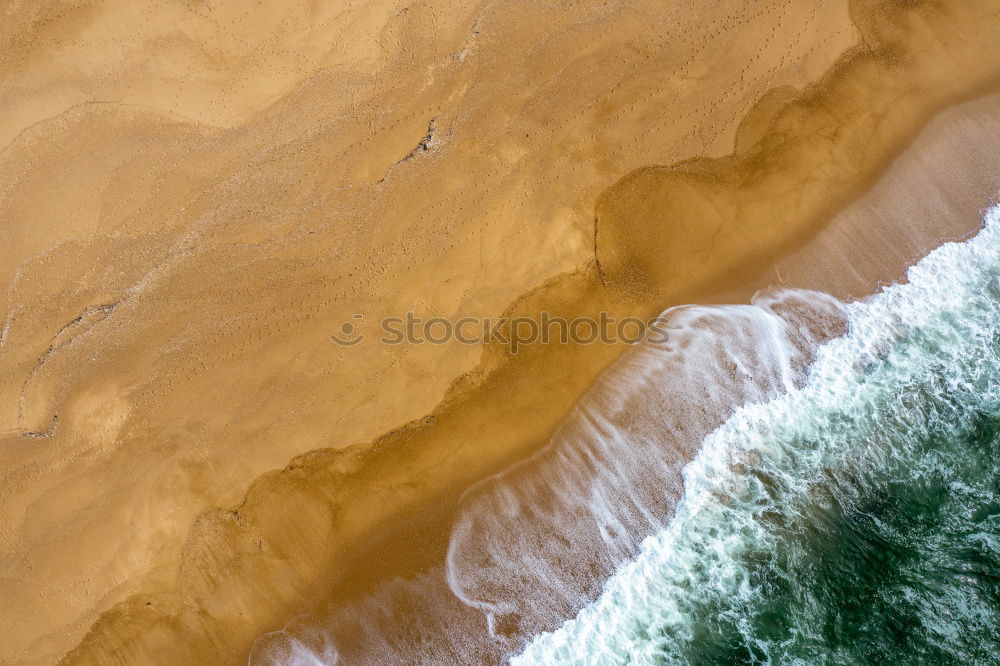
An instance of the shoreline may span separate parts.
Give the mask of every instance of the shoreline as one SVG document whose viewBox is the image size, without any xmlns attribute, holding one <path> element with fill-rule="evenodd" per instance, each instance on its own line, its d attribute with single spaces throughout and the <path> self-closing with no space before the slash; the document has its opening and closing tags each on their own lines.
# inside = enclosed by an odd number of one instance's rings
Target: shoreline
<svg viewBox="0 0 1000 666">
<path fill-rule="evenodd" d="M 1000 94 L 992 94 L 950 107 L 933 118 L 919 135 L 889 166 L 868 191 L 843 208 L 817 236 L 803 247 L 776 262 L 771 269 L 778 282 L 761 275 L 733 299 L 720 292 L 715 304 L 743 302 L 755 291 L 776 287 L 813 290 L 833 295 L 844 302 L 863 300 L 879 292 L 883 286 L 904 282 L 909 268 L 942 244 L 968 239 L 982 228 L 981 211 L 990 206 L 1000 190 L 1000 162 L 991 159 L 1000 153 Z M 448 588 L 442 588 L 433 572 L 444 551 L 431 547 L 418 560 L 405 563 L 395 574 L 413 576 L 414 582 L 389 593 L 379 584 L 377 613 L 385 613 L 393 602 L 406 604 L 406 608 L 432 609 L 454 621 L 473 625 L 479 611 L 458 603 Z M 320 635 L 326 626 L 367 626 L 357 617 L 374 609 L 365 603 L 370 593 L 367 582 L 359 586 L 355 583 L 341 583 L 329 597 L 342 599 L 338 607 L 317 609 L 273 633 L 260 636 L 251 655 L 259 658 L 282 641 L 280 634 L 288 631 L 297 638 Z M 418 520 L 388 541 L 373 547 L 373 552 L 405 548 L 405 543 L 433 536 L 446 542 L 452 535 L 449 515 L 431 524 Z M 622 366 L 627 364 L 628 354 L 611 362 L 581 400 L 600 393 L 603 384 L 628 374 Z M 344 577 L 364 581 L 390 578 L 381 570 L 387 560 L 373 558 L 372 564 L 349 570 Z M 551 442 L 531 457 L 504 470 L 535 467 L 555 443 Z M 946 159 L 948 168 L 944 173 L 933 167 L 938 158 Z M 678 465 L 682 466 L 697 455 L 700 444 Z M 914 191 L 922 192 L 919 203 L 911 205 Z M 346 650 L 360 650 L 364 647 L 351 644 Z M 831 256 L 831 247 L 838 249 L 837 256 Z M 564 421 L 559 430 L 572 426 Z M 315 645 L 317 655 L 323 646 Z M 673 500 L 680 501 L 682 491 Z"/>
<path fill-rule="evenodd" d="M 317 449 L 296 458 L 286 468 L 257 477 L 237 507 L 206 512 L 196 520 L 183 547 L 176 583 L 153 585 L 106 610 L 64 663 L 110 660 L 212 660 L 226 663 L 241 660 L 259 633 L 317 604 L 359 596 L 390 574 L 417 571 L 440 555 L 458 499 L 469 485 L 539 451 L 579 398 L 624 348 L 568 347 L 533 350 L 513 361 L 496 348 L 485 350 L 479 367 L 455 382 L 431 414 L 373 440 L 347 449 Z M 869 189 L 893 155 L 901 154 L 930 116 L 971 93 L 996 86 L 1000 65 L 982 53 L 982 17 L 967 7 L 947 9 L 934 3 L 899 8 L 875 21 L 860 2 L 853 5 L 867 45 L 841 61 L 819 86 L 812 86 L 762 121 L 758 136 L 743 137 L 738 151 L 756 150 L 748 166 L 732 156 L 671 168 L 643 169 L 651 189 L 673 196 L 680 181 L 694 205 L 657 229 L 643 211 L 656 202 L 646 194 L 630 195 L 626 189 L 639 176 L 628 176 L 610 189 L 639 208 L 601 213 L 599 227 L 620 233 L 598 234 L 595 262 L 571 275 L 555 278 L 515 300 L 508 313 L 530 315 L 544 308 L 567 316 L 604 310 L 622 315 L 655 312 L 679 302 L 743 302 L 747 291 L 780 269 L 779 279 L 813 280 L 820 267 L 805 240 L 824 227 L 843 204 Z M 818 167 L 802 156 L 816 138 L 849 155 L 828 182 L 812 183 L 807 202 L 799 200 L 798 183 Z M 687 239 L 673 224 L 678 220 L 709 221 L 720 214 L 704 207 L 721 201 L 722 217 L 745 209 L 757 216 L 748 221 L 735 214 L 716 247 L 716 229 L 695 227 Z M 764 189 L 776 186 L 792 205 L 781 205 L 781 196 L 761 207 L 756 196 L 730 195 L 736 181 L 753 181 Z M 904 110 L 867 104 L 866 94 L 880 91 L 883 84 L 908 97 Z M 662 255 L 675 273 L 664 275 L 650 268 L 649 260 L 665 243 L 677 245 Z M 949 63 L 930 66 L 935 54 L 946 50 L 949 35 L 963 35 Z M 938 37 L 926 56 L 906 51 L 927 32 Z M 861 109 L 859 118 L 839 117 L 829 111 L 846 99 Z M 874 68 L 876 75 L 853 77 L 851 62 Z M 855 127 L 840 144 L 826 133 L 846 126 Z M 878 126 L 886 118 L 901 125 L 886 136 Z M 782 152 L 781 143 L 806 145 L 800 152 Z M 767 220 L 768 206 L 788 219 Z M 957 71 L 968 77 L 958 83 L 949 80 Z M 884 19 L 888 35 L 872 27 Z M 766 230 L 752 224 L 764 219 Z M 658 179 L 669 171 L 669 183 Z"/>
</svg>

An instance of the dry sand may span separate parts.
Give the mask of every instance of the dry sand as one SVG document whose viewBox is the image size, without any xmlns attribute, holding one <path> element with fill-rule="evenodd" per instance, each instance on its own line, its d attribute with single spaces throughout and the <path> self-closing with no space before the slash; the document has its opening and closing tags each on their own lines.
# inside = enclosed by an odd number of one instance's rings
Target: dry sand
<svg viewBox="0 0 1000 666">
<path fill-rule="evenodd" d="M 864 192 L 939 108 L 992 89 L 1000 73 L 1000 20 L 987 2 L 851 3 L 769 3 L 588 5 L 491 3 L 269 4 L 250 12 L 241 4 L 55 3 L 5 4 L 0 25 L 0 108 L 5 146 L 0 154 L 1 285 L 5 290 L 0 368 L 0 544 L 0 661 L 31 663 L 233 663 L 244 660 L 253 638 L 324 599 L 363 591 L 382 578 L 438 559 L 456 497 L 468 485 L 543 446 L 556 423 L 621 348 L 600 346 L 535 348 L 512 359 L 498 349 L 446 346 L 338 348 L 327 337 L 358 312 L 366 323 L 401 313 L 495 316 L 500 312 L 651 313 L 683 300 L 729 298 L 770 277 L 776 264 L 826 227 L 837 209 Z M 916 245 L 934 244 L 934 224 Z"/>
</svg>

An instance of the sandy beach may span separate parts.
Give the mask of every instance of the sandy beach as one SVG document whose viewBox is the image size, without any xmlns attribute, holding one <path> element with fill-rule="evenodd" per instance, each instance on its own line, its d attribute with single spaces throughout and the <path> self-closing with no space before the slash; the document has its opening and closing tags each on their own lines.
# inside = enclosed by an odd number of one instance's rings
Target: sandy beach
<svg viewBox="0 0 1000 666">
<path fill-rule="evenodd" d="M 817 290 L 848 302 L 867 297 L 886 284 L 905 281 L 906 270 L 940 244 L 969 238 L 981 229 L 983 209 L 997 199 L 1000 171 L 994 159 L 1000 144 L 992 139 L 1000 125 L 1000 96 L 993 94 L 948 108 L 936 115 L 900 155 L 896 156 L 869 189 L 846 205 L 805 244 L 775 261 L 766 271 L 704 295 L 702 303 L 747 303 L 756 292 L 777 288 Z M 287 653 L 290 638 L 311 650 L 308 655 L 323 655 L 333 637 L 340 657 L 350 663 L 419 658 L 429 653 L 454 659 L 454 637 L 480 633 L 481 618 L 472 608 L 459 602 L 440 568 L 446 548 L 455 546 L 461 518 L 428 505 L 407 516 L 399 532 L 374 543 L 316 608 L 256 641 L 250 658 L 253 664 L 286 663 L 277 657 Z M 568 507 L 555 508 L 562 493 L 570 504 L 585 501 L 572 486 L 561 487 L 572 469 L 587 466 L 566 463 L 575 442 L 588 441 L 592 419 L 607 419 L 619 433 L 627 433 L 631 424 L 649 422 L 649 409 L 675 414 L 669 419 L 685 426 L 670 434 L 674 442 L 659 454 L 673 470 L 649 494 L 668 513 L 683 493 L 680 470 L 695 454 L 703 436 L 723 422 L 732 397 L 712 395 L 713 379 L 701 374 L 692 387 L 690 374 L 698 368 L 674 368 L 665 373 L 652 355 L 632 349 L 604 369 L 543 449 L 543 453 L 501 472 L 497 482 L 448 500 L 458 505 L 458 515 L 479 514 L 470 533 L 493 542 L 514 541 L 534 522 L 541 523 L 542 535 L 534 548 L 539 548 L 570 521 Z M 488 518 L 512 511 L 502 492 L 509 483 L 532 502 L 540 501 L 559 519 L 521 516 L 516 528 Z M 606 461 L 608 469 L 587 481 L 601 487 L 608 475 L 623 486 L 621 451 L 596 455 L 597 466 Z M 659 376 L 674 377 L 677 385 L 670 400 L 637 380 L 651 363 Z M 473 639 L 463 639 L 459 661 L 492 661 L 496 657 Z M 522 600 L 546 592 L 543 582 L 529 578 L 531 584 L 517 593 Z M 419 652 L 402 649 L 414 631 L 423 636 Z M 636 449 L 625 457 L 647 465 L 649 452 Z M 633 496 L 637 493 L 635 480 L 626 485 Z M 429 544 L 431 534 L 440 541 Z"/>
<path fill-rule="evenodd" d="M 257 638 L 299 616 L 359 602 L 391 578 L 415 578 L 441 567 L 464 491 L 542 449 L 627 345 L 533 345 L 512 356 L 502 345 L 337 346 L 329 338 L 348 320 L 373 335 L 380 319 L 412 311 L 427 317 L 654 315 L 675 304 L 747 302 L 756 291 L 775 285 L 822 290 L 844 300 L 866 297 L 942 242 L 969 237 L 1000 187 L 1000 59 L 994 47 L 1000 24 L 989 3 L 821 3 L 640 4 L 591 6 L 454 3 L 267 4 L 252 14 L 237 4 L 174 6 L 117 3 L 8 5 L 0 33 L 1 183 L 3 326 L 0 336 L 0 581 L 0 660 L 4 663 L 245 663 Z"/>
</svg>

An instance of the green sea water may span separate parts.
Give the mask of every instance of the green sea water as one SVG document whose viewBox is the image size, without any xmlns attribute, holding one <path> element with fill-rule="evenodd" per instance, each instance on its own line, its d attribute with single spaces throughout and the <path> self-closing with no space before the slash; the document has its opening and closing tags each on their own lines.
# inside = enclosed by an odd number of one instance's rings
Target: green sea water
<svg viewBox="0 0 1000 666">
<path fill-rule="evenodd" d="M 811 492 L 811 505 L 787 515 L 760 516 L 772 522 L 775 549 L 749 549 L 742 559 L 751 585 L 761 590 L 754 608 L 744 614 L 730 614 L 724 604 L 708 603 L 699 609 L 692 636 L 676 657 L 693 664 L 810 663 L 869 664 L 1000 664 L 1000 416 L 992 411 L 973 411 L 960 427 L 926 428 L 927 437 L 912 442 L 906 455 L 878 467 L 830 471 L 828 480 Z M 900 413 L 900 418 L 930 421 L 937 415 L 929 403 Z"/>
</svg>

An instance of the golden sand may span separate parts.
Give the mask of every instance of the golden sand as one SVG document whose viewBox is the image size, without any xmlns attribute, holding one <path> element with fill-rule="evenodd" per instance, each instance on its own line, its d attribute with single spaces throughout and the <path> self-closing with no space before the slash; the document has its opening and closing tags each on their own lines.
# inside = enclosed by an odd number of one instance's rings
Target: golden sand
<svg viewBox="0 0 1000 666">
<path fill-rule="evenodd" d="M 29 663 L 230 663 L 243 662 L 254 638 L 319 603 L 365 591 L 381 579 L 439 562 L 457 497 L 468 485 L 543 447 L 556 424 L 621 348 L 603 345 L 534 347 L 512 358 L 501 349 L 449 345 L 336 347 L 327 337 L 358 312 L 366 324 L 410 311 L 454 317 L 536 312 L 650 314 L 681 301 L 746 297 L 752 286 L 795 271 L 795 254 L 826 229 L 838 229 L 834 213 L 867 190 L 940 108 L 994 89 L 1000 76 L 1000 20 L 989 2 L 844 2 L 620 5 L 427 3 L 271 4 L 248 10 L 244 3 L 17 3 L 0 8 L 0 108 L 4 146 L 0 158 L 1 286 L 5 289 L 0 380 L 0 498 L 0 662 Z M 916 245 L 934 245 L 934 226 Z"/>
</svg>

